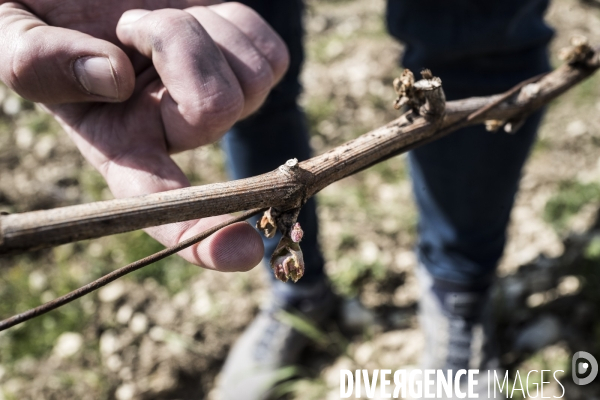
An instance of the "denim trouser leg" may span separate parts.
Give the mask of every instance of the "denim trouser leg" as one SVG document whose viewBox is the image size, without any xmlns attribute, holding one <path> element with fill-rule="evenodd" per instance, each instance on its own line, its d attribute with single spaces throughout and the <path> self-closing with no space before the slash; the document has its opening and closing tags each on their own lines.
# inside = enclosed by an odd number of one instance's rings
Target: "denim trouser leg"
<svg viewBox="0 0 600 400">
<path fill-rule="evenodd" d="M 472 286 L 485 286 L 492 278 L 506 242 L 506 229 L 522 169 L 534 141 L 542 113 L 538 112 L 530 118 L 516 134 L 510 136 L 502 131 L 495 133 L 488 132 L 480 125 L 463 129 L 424 147 L 412 151 L 409 157 L 414 191 L 420 217 L 419 224 L 419 241 L 417 249 L 419 259 L 436 279 Z"/>
<path fill-rule="evenodd" d="M 523 166 L 535 137 L 541 114 L 536 114 L 514 135 L 486 132 L 482 126 L 470 127 L 412 152 L 409 157 L 416 200 L 420 218 L 419 225 L 420 239 L 417 248 L 419 259 L 436 279 L 467 285 L 483 286 L 483 281 L 491 277 L 501 256 L 506 239 L 505 232 Z M 414 72 L 429 67 L 435 75 L 440 77 L 448 100 L 501 93 L 524 79 L 549 70 L 546 46 L 554 32 L 543 20 L 549 0 L 451 0 L 388 0 L 386 22 L 391 34 L 406 44 L 402 63 Z"/>
</svg>

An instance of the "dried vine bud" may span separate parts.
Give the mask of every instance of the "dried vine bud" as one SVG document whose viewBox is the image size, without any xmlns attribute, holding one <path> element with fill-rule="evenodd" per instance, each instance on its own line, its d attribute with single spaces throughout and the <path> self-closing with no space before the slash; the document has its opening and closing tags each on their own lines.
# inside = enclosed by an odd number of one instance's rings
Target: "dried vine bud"
<svg viewBox="0 0 600 400">
<path fill-rule="evenodd" d="M 433 75 L 430 69 L 423 69 L 420 73 L 423 79 L 425 79 L 430 80 L 428 79 L 433 79 Z"/>
<path fill-rule="evenodd" d="M 299 223 L 297 222 L 296 222 L 293 227 L 290 233 L 290 238 L 291 238 L 293 242 L 298 243 L 302 240 L 304 232 L 303 231 Z"/>
<path fill-rule="evenodd" d="M 506 121 L 492 119 L 491 120 L 487 120 L 484 122 L 485 126 L 485 129 L 489 132 L 495 132 L 497 131 L 504 126 L 505 122 Z"/>
<path fill-rule="evenodd" d="M 589 41 L 585 36 L 577 35 L 572 37 L 570 41 L 570 47 L 564 48 L 560 50 L 559 55 L 559 59 L 563 60 L 570 64 L 578 63 L 579 62 L 583 62 L 594 54 L 594 49 L 590 46 Z"/>
<path fill-rule="evenodd" d="M 257 222 L 256 227 L 268 238 L 272 238 L 275 236 L 277 228 L 275 219 L 273 213 L 273 209 L 271 208 L 265 211 L 261 219 Z"/>
<path fill-rule="evenodd" d="M 408 69 L 404 69 L 400 77 L 395 79 L 393 83 L 394 88 L 398 96 L 394 103 L 394 108 L 398 109 L 402 108 L 405 104 L 408 104 L 414 95 L 414 91 L 413 86 L 415 81 L 413 72 Z"/>
<path fill-rule="evenodd" d="M 305 266 L 303 258 L 303 254 L 298 244 L 294 242 L 288 237 L 283 237 L 275 250 L 271 259 L 271 266 L 277 279 L 283 282 L 286 282 L 290 279 L 296 283 L 304 274 Z"/>
<path fill-rule="evenodd" d="M 293 282 L 297 282 L 303 275 L 305 269 L 302 251 L 296 251 L 289 249 L 289 253 L 283 256 L 278 257 L 272 267 L 276 278 L 283 282 L 287 282 L 290 278 Z"/>
</svg>

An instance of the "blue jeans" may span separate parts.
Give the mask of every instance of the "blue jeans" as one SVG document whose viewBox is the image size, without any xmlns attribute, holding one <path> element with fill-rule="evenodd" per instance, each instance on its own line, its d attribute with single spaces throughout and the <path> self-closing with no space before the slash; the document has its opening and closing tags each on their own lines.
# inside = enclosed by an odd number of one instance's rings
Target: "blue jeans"
<svg viewBox="0 0 600 400">
<path fill-rule="evenodd" d="M 541 117 L 541 112 L 530 117 L 517 134 L 489 133 L 481 126 L 469 127 L 438 141 L 411 152 L 409 159 L 416 201 L 419 212 L 419 242 L 417 246 L 418 257 L 434 277 L 440 280 L 470 285 L 482 283 L 493 275 L 506 241 L 505 233 L 523 165 L 533 144 Z M 497 93 L 508 89 L 519 81 L 547 70 L 548 64 L 545 47 L 553 32 L 542 23 L 546 0 L 505 0 L 488 2 L 499 6 L 503 10 L 478 9 L 473 18 L 494 20 L 494 24 L 487 24 L 483 21 L 465 26 L 466 30 L 484 26 L 506 27 L 504 34 L 502 29 L 492 29 L 487 44 L 477 39 L 473 44 L 470 38 L 481 38 L 481 32 L 460 32 L 459 14 L 483 2 L 472 0 L 423 0 L 389 0 L 387 20 L 390 32 L 408 45 L 403 64 L 414 71 L 429 66 L 442 79 L 448 100 Z M 307 159 L 310 155 L 309 139 L 304 116 L 296 101 L 301 89 L 298 79 L 303 60 L 301 12 L 303 8 L 302 0 L 244 0 L 243 2 L 257 10 L 285 40 L 290 50 L 291 68 L 259 112 L 236 125 L 225 137 L 223 142 L 231 178 L 238 179 L 273 170 L 290 158 Z M 315 201 L 310 199 L 298 219 L 306 233 L 302 245 L 306 263 L 306 274 L 299 284 L 310 284 L 324 279 L 323 258 L 317 241 L 318 227 Z M 427 30 L 428 20 L 454 33 L 455 41 L 446 43 L 438 39 L 448 34 L 433 26 Z M 277 239 L 265 239 L 265 257 L 267 262 L 277 243 Z M 438 20 L 431 17 L 431 6 L 443 6 Z M 512 15 L 506 3 L 516 7 Z M 425 17 L 419 24 L 418 19 L 419 12 Z M 511 40 L 499 41 L 504 36 Z M 452 19 L 453 9 L 457 16 Z"/>
</svg>

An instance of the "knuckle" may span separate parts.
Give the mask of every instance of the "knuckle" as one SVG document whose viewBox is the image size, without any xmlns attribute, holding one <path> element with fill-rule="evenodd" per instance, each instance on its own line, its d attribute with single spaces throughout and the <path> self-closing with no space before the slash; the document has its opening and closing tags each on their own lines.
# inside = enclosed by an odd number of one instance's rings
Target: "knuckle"
<svg viewBox="0 0 600 400">
<path fill-rule="evenodd" d="M 160 53 L 164 51 L 173 51 L 178 48 L 183 44 L 198 43 L 203 41 L 208 35 L 197 20 L 189 13 L 181 10 L 165 9 L 152 12 L 147 18 L 145 22 L 142 34 L 149 43 L 153 51 Z"/>
<path fill-rule="evenodd" d="M 32 57 L 35 52 L 32 48 L 30 42 L 22 39 L 16 42 L 12 52 L 8 57 L 8 64 L 10 67 L 3 78 L 4 82 L 8 87 L 22 96 L 34 100 L 32 97 L 31 85 L 32 75 L 35 75 L 35 65 L 33 57 Z"/>
<path fill-rule="evenodd" d="M 243 96 L 239 93 L 235 94 L 225 91 L 219 91 L 219 92 L 211 96 L 206 100 L 203 108 L 208 119 L 208 130 L 218 135 L 231 127 L 238 119 L 243 109 L 244 103 Z"/>
<path fill-rule="evenodd" d="M 265 33 L 264 40 L 262 44 L 263 51 L 272 69 L 275 76 L 279 78 L 286 72 L 290 64 L 290 55 L 287 47 L 283 40 L 273 31 Z"/>
<path fill-rule="evenodd" d="M 226 4 L 226 8 L 227 6 L 229 12 L 234 13 L 242 13 L 253 12 L 251 8 L 239 2 L 231 1 L 233 2 L 227 2 Z"/>
<path fill-rule="evenodd" d="M 204 139 L 210 142 L 217 141 L 237 120 L 241 114 L 244 106 L 244 99 L 240 91 L 234 91 L 229 88 L 226 90 L 219 90 L 207 96 L 197 96 L 189 102 L 184 113 L 187 117 L 188 122 L 195 128 L 203 132 Z"/>
<path fill-rule="evenodd" d="M 147 16 L 142 18 L 143 22 L 146 22 L 147 32 L 153 37 L 159 37 L 172 36 L 175 32 L 174 27 L 178 27 L 178 28 L 197 24 L 197 21 L 188 13 L 182 10 L 170 9 L 161 9 L 163 10 L 154 11 Z"/>
<path fill-rule="evenodd" d="M 289 67 L 290 63 L 290 55 L 287 47 L 282 40 L 277 36 L 274 41 L 274 51 L 271 57 L 272 66 L 274 71 L 276 71 L 277 75 L 282 75 L 286 72 Z"/>
<path fill-rule="evenodd" d="M 260 98 L 267 95 L 273 85 L 274 78 L 272 70 L 269 64 L 266 60 L 262 60 L 262 61 L 255 71 L 248 77 L 244 80 L 243 85 L 244 94 L 247 100 L 252 99 Z"/>
</svg>

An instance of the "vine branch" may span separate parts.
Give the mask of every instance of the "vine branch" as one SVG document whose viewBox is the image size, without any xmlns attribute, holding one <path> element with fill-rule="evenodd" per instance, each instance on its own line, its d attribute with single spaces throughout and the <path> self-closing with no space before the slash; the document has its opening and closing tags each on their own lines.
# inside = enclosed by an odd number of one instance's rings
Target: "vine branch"
<svg viewBox="0 0 600 400">
<path fill-rule="evenodd" d="M 543 106 L 595 72 L 600 65 L 600 50 L 590 50 L 584 60 L 575 59 L 550 73 L 504 94 L 445 102 L 445 113 L 439 114 L 441 103 L 436 101 L 436 89 L 428 93 L 427 105 L 420 107 L 432 110 L 419 113 L 412 110 L 384 126 L 376 129 L 323 154 L 299 163 L 294 171 L 283 168 L 258 176 L 234 181 L 187 188 L 130 198 L 118 199 L 46 210 L 0 216 L 0 254 L 15 253 L 160 225 L 258 208 L 277 207 L 283 210 L 298 208 L 304 201 L 332 183 L 388 158 L 439 138 L 465 126 L 491 121 L 503 123 L 506 130 L 518 125 L 518 121 Z M 439 88 L 437 100 L 443 92 Z"/>
</svg>

